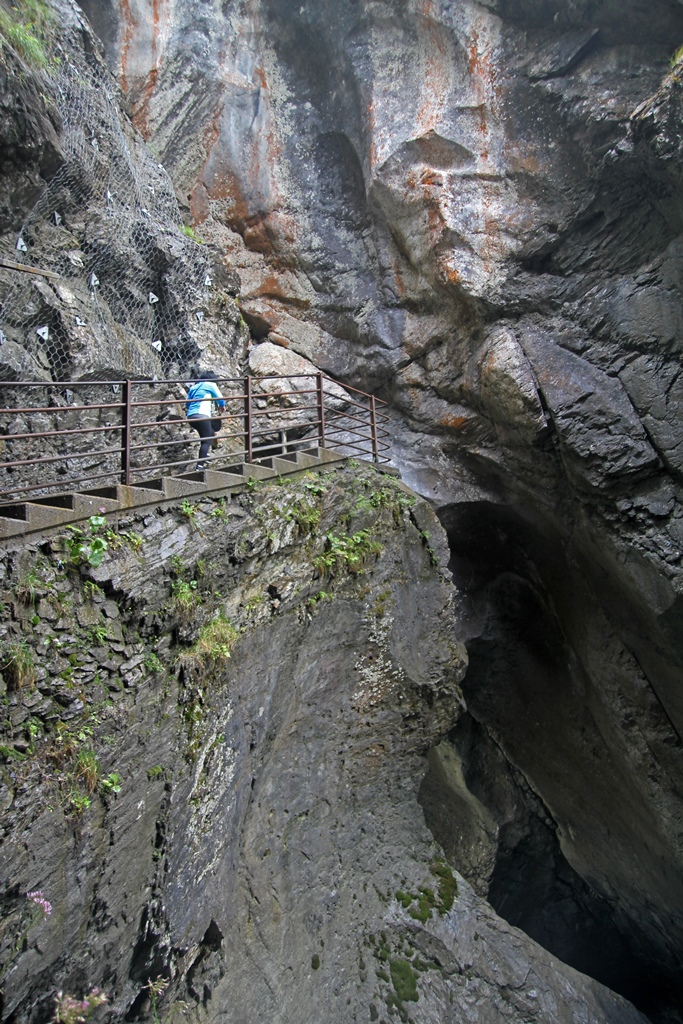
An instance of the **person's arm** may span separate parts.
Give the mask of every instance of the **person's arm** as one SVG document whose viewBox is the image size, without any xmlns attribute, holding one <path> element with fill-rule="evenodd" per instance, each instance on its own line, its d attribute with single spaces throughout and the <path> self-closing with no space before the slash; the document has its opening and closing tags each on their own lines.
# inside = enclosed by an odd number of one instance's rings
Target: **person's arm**
<svg viewBox="0 0 683 1024">
<path fill-rule="evenodd" d="M 212 383 L 212 393 L 217 405 L 221 409 L 225 409 L 225 402 L 221 393 L 219 389 L 216 385 Z"/>
</svg>

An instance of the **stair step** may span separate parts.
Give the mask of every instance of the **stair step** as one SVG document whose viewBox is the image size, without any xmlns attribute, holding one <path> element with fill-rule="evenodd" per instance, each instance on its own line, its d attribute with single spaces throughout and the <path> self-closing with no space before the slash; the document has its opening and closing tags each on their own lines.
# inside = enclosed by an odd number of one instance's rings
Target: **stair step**
<svg viewBox="0 0 683 1024">
<path fill-rule="evenodd" d="M 308 449 L 304 449 L 302 453 L 310 457 L 314 457 L 319 465 L 343 461 L 348 457 L 329 449 L 317 446 Z"/>
<path fill-rule="evenodd" d="M 226 488 L 242 485 L 246 482 L 244 475 L 220 470 L 205 470 L 181 475 L 178 479 L 198 481 L 201 490 L 209 489 Z"/>
<path fill-rule="evenodd" d="M 52 506 L 71 511 L 74 518 L 79 518 L 114 511 L 120 507 L 120 502 L 108 498 L 78 493 L 50 496 L 35 500 L 36 504 Z"/>
<path fill-rule="evenodd" d="M 197 473 L 171 477 L 166 476 L 152 480 L 141 481 L 137 486 L 147 489 L 152 489 L 161 491 L 165 497 L 169 498 L 189 496 L 202 492 L 205 488 L 201 479 L 201 474 Z"/>
<path fill-rule="evenodd" d="M 256 463 L 239 463 L 241 464 L 226 467 L 221 472 L 238 475 L 243 483 L 249 478 L 262 479 L 266 479 L 271 478 L 277 475 L 273 469 L 267 466 Z"/>
<path fill-rule="evenodd" d="M 294 452 L 287 453 L 277 457 L 283 460 L 293 462 L 301 468 L 313 468 L 319 465 L 321 460 L 317 454 L 318 449 L 312 450 L 299 449 Z"/>
<path fill-rule="evenodd" d="M 166 497 L 163 488 L 132 485 L 118 484 L 110 487 L 98 488 L 82 492 L 88 496 L 108 498 L 118 501 L 120 509 L 130 508 L 142 505 L 153 504 Z"/>
<path fill-rule="evenodd" d="M 7 538 L 13 536 L 18 536 L 26 533 L 29 525 L 27 521 L 23 521 L 16 519 L 0 516 L 0 538 Z"/>
<path fill-rule="evenodd" d="M 2 513 L 4 518 L 16 520 L 25 524 L 32 530 L 45 528 L 73 521 L 76 517 L 73 509 L 44 504 L 40 498 L 33 502 L 24 502 L 2 507 Z"/>
</svg>

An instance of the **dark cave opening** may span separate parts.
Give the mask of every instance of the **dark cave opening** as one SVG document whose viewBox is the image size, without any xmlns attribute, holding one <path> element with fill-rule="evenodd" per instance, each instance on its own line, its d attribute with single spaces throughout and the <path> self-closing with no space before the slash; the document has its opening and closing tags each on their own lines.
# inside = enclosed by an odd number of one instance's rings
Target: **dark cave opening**
<svg viewBox="0 0 683 1024">
<path fill-rule="evenodd" d="M 419 792 L 427 823 L 449 859 L 504 919 L 522 930 L 559 959 L 623 995 L 654 1021 L 680 1021 L 681 992 L 675 974 L 649 947 L 646 929 L 640 934 L 637 912 L 631 913 L 591 876 L 590 856 L 576 855 L 583 841 L 590 848 L 591 814 L 600 813 L 600 795 L 595 796 L 581 756 L 583 706 L 590 706 L 592 684 L 564 627 L 565 610 L 586 594 L 576 587 L 560 536 L 538 520 L 534 522 L 502 506 L 477 502 L 448 507 L 439 513 L 450 540 L 452 575 L 457 588 L 458 635 L 466 639 L 470 662 L 462 687 L 468 710 L 445 741 L 429 753 L 429 768 Z M 576 777 L 577 795 L 569 808 L 556 795 L 572 787 L 554 785 L 554 777 Z M 584 836 L 573 842 L 572 825 L 581 819 L 582 801 L 588 810 Z M 596 743 L 595 735 L 586 733 L 585 742 Z M 564 850 L 573 851 L 573 866 Z"/>
</svg>

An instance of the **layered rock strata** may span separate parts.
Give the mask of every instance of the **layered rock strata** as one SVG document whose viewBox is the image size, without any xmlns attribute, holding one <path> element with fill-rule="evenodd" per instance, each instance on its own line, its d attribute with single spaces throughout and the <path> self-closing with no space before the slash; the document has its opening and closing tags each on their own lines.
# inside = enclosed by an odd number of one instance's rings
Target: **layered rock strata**
<svg viewBox="0 0 683 1024">
<path fill-rule="evenodd" d="M 284 1022 L 404 1019 L 506 1021 L 591 1019 L 635 1024 L 643 1018 L 622 999 L 562 964 L 499 918 L 447 864 L 425 827 L 416 800 L 426 749 L 451 727 L 462 711 L 459 684 L 466 666 L 463 648 L 452 638 L 446 540 L 431 510 L 388 476 L 348 469 L 262 487 L 226 506 L 207 498 L 191 509 L 152 512 L 111 525 L 106 555 L 96 568 L 88 562 L 88 539 L 64 538 L 4 556 L 3 675 L 8 715 L 4 728 L 0 876 L 3 880 L 3 1019 L 13 1023 L 45 1021 L 57 988 L 80 996 L 96 984 L 110 995 L 101 1020 L 214 1020 L 241 1022 L 262 1015 Z M 39 889 L 53 906 L 49 917 L 25 898 Z"/>
</svg>

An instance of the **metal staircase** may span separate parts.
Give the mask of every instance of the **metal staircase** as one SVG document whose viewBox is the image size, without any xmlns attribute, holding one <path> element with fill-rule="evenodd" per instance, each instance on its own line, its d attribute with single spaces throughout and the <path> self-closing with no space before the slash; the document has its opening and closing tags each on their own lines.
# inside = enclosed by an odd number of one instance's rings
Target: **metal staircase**
<svg viewBox="0 0 683 1024">
<path fill-rule="evenodd" d="M 228 499 L 246 488 L 250 479 L 265 480 L 288 476 L 311 470 L 319 470 L 344 461 L 346 457 L 332 450 L 312 446 L 312 448 L 269 457 L 250 463 L 242 462 L 219 469 L 207 469 L 174 476 L 160 476 L 131 485 L 118 484 L 71 493 L 51 495 L 0 507 L 0 541 L 20 538 L 87 519 L 91 516 L 131 510 L 147 506 L 166 506 L 185 499 L 209 496 Z"/>
</svg>

